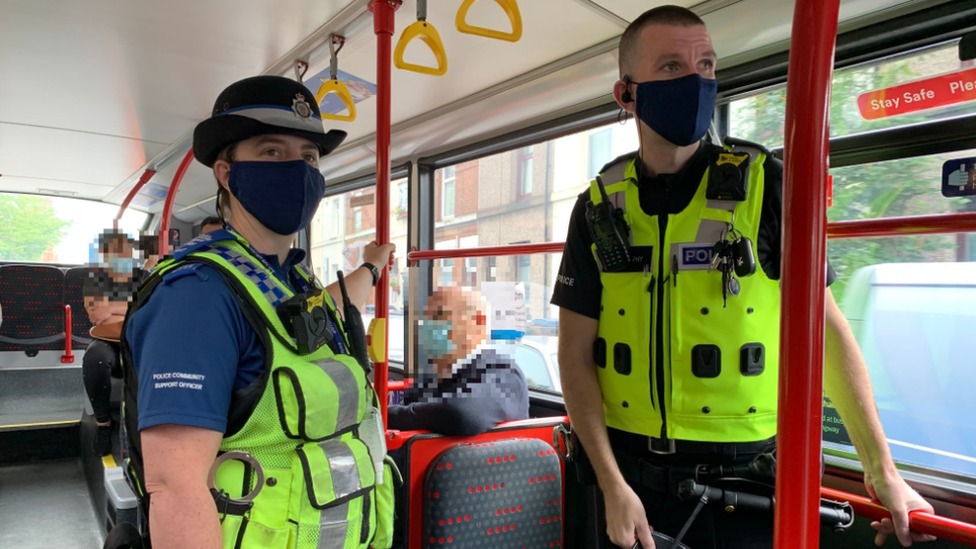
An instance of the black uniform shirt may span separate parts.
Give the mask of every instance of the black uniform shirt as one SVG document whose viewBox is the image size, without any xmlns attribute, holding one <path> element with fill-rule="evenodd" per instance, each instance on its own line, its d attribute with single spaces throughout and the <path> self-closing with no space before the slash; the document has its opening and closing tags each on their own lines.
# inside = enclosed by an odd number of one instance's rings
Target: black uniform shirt
<svg viewBox="0 0 976 549">
<path fill-rule="evenodd" d="M 599 319 L 602 288 L 599 268 L 591 250 L 592 241 L 585 218 L 586 204 L 590 199 L 590 190 L 580 194 L 572 212 L 562 260 L 552 298 L 552 304 L 594 319 Z M 685 166 L 678 173 L 639 177 L 638 187 L 640 208 L 646 215 L 655 216 L 680 213 L 689 206 L 698 189 L 708 165 L 709 151 L 717 146 L 703 143 Z M 778 280 L 780 275 L 783 193 L 782 185 L 783 163 L 771 155 L 767 155 L 764 165 L 764 189 L 762 210 L 755 251 L 758 263 L 770 279 Z M 827 286 L 833 282 L 835 274 L 827 263 Z M 635 158 L 636 152 L 624 158 Z M 608 185 L 617 182 L 605 181 Z"/>
</svg>

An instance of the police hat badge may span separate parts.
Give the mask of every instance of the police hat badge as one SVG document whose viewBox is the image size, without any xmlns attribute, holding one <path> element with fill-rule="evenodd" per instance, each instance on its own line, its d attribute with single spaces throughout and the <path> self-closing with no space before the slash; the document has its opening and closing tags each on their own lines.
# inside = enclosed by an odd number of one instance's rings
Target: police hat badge
<svg viewBox="0 0 976 549">
<path fill-rule="evenodd" d="M 311 107 L 305 99 L 304 94 L 298 93 L 292 104 L 292 108 L 296 115 L 301 118 L 306 119 L 312 117 L 312 111 Z"/>
</svg>

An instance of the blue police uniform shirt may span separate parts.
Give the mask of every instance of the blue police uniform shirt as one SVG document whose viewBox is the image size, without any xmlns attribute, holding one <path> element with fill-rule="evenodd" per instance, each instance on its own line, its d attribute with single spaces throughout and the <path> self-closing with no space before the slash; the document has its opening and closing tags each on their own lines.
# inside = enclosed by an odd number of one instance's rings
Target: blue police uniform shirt
<svg viewBox="0 0 976 549">
<path fill-rule="evenodd" d="M 166 274 L 148 302 L 129 319 L 126 334 L 136 367 L 139 385 L 138 406 L 139 430 L 167 423 L 225 432 L 232 392 L 247 386 L 258 378 L 264 370 L 264 350 L 257 335 L 246 319 L 230 288 L 214 268 L 198 263 L 191 263 Z M 277 254 L 262 255 L 279 280 L 296 290 L 289 275 L 293 266 L 305 260 L 306 251 L 294 248 L 289 253 L 283 266 L 279 264 Z"/>
</svg>

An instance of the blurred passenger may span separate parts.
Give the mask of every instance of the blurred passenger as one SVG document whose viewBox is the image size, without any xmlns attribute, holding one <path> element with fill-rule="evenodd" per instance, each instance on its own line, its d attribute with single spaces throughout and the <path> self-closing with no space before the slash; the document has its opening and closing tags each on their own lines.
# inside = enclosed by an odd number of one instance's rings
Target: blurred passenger
<svg viewBox="0 0 976 549">
<path fill-rule="evenodd" d="M 158 235 L 143 233 L 140 237 L 137 247 L 142 253 L 143 258 L 145 259 L 142 269 L 147 272 L 152 270 L 158 262 L 159 258 L 159 240 Z"/>
<path fill-rule="evenodd" d="M 135 243 L 123 232 L 116 230 L 108 230 L 99 237 L 99 251 L 102 257 L 101 264 L 90 271 L 83 287 L 86 312 L 93 326 L 118 327 L 117 331 L 108 328 L 107 333 L 119 333 L 129 302 L 133 297 L 145 272 L 137 267 L 133 252 Z M 111 453 L 111 432 L 112 420 L 110 406 L 112 376 L 121 378 L 121 370 L 118 358 L 120 351 L 116 336 L 110 336 L 104 339 L 94 338 L 86 350 L 83 360 L 83 375 L 85 386 L 97 424 L 97 428 L 92 450 L 95 455 L 106 455 Z M 158 241 L 155 251 L 146 242 L 140 244 L 146 253 L 154 251 L 158 257 Z"/>
<path fill-rule="evenodd" d="M 204 219 L 201 224 L 201 234 L 209 233 L 218 230 L 223 229 L 224 225 L 222 221 L 219 217 L 215 216 L 211 216 Z"/>
<path fill-rule="evenodd" d="M 528 388 L 523 374 L 511 359 L 485 347 L 487 336 L 487 319 L 485 302 L 475 293 L 455 287 L 444 287 L 435 291 L 428 302 L 418 328 L 419 345 L 427 354 L 429 368 L 421 371 L 415 386 L 404 390 L 404 405 L 389 407 L 389 428 L 401 430 L 429 430 L 452 436 L 474 436 L 485 432 L 502 422 L 529 418 Z"/>
</svg>

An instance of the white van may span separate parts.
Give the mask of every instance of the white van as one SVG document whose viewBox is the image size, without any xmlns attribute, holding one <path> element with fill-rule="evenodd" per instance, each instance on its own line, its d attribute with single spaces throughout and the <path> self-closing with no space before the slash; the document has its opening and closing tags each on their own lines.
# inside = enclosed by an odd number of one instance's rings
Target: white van
<svg viewBox="0 0 976 549">
<path fill-rule="evenodd" d="M 926 263 L 884 264 L 866 267 L 855 272 L 847 288 L 842 309 L 848 319 L 867 362 L 880 415 L 895 461 L 964 474 L 976 474 L 976 375 L 976 262 L 957 263 Z"/>
</svg>

